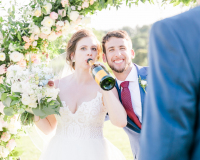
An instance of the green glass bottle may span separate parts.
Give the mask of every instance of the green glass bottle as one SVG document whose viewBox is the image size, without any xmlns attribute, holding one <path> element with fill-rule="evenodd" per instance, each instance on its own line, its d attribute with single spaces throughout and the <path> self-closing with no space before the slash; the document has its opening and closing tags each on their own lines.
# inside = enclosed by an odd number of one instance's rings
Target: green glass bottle
<svg viewBox="0 0 200 160">
<path fill-rule="evenodd" d="M 97 83 L 103 90 L 107 90 L 107 91 L 112 89 L 115 85 L 115 80 L 101 65 L 95 64 L 94 63 L 92 59 L 88 59 L 87 62 L 91 67 L 93 77 Z"/>
</svg>

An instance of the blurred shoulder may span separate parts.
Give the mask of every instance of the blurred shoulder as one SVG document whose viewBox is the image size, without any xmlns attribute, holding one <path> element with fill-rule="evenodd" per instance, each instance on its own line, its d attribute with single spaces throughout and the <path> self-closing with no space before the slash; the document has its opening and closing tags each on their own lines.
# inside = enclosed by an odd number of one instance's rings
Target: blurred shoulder
<svg viewBox="0 0 200 160">
<path fill-rule="evenodd" d="M 72 75 L 71 73 L 71 75 L 69 75 L 60 79 L 58 79 L 54 80 L 54 83 L 56 88 L 60 88 L 61 85 L 65 84 L 69 84 L 71 82 L 72 78 L 73 73 Z"/>
</svg>

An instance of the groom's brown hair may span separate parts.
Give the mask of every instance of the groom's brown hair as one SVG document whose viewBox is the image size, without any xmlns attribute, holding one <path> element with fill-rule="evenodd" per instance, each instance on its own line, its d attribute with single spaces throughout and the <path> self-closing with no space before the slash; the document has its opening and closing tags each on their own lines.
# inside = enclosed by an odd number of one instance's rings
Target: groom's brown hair
<svg viewBox="0 0 200 160">
<path fill-rule="evenodd" d="M 108 32 L 103 38 L 102 43 L 103 53 L 106 54 L 106 50 L 105 45 L 108 40 L 109 42 L 109 39 L 113 37 L 118 38 L 126 39 L 128 42 L 130 46 L 131 49 L 132 47 L 132 42 L 127 32 L 123 30 L 116 30 L 114 31 Z"/>
</svg>

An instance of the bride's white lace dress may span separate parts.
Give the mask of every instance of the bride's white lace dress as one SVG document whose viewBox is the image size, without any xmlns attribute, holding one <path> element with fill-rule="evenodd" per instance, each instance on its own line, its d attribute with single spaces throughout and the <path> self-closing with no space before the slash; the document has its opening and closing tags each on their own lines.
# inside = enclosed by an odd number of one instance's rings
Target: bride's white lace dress
<svg viewBox="0 0 200 160">
<path fill-rule="evenodd" d="M 61 116 L 55 115 L 58 123 L 56 133 L 49 143 L 47 147 L 42 154 L 40 158 L 42 160 L 125 160 L 125 158 L 119 150 L 106 139 L 104 138 L 103 133 L 103 125 L 105 117 L 107 112 L 106 109 L 102 103 L 102 94 L 98 91 L 96 98 L 95 98 L 88 102 L 84 102 L 78 107 L 77 111 L 73 114 L 62 100 L 63 106 L 60 110 Z"/>
</svg>

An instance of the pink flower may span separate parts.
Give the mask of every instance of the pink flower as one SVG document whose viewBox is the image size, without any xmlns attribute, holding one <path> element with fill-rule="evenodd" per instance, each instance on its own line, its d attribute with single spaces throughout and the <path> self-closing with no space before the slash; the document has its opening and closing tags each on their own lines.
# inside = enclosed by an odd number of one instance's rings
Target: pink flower
<svg viewBox="0 0 200 160">
<path fill-rule="evenodd" d="M 26 61 L 23 59 L 21 59 L 18 63 L 19 66 L 23 68 L 27 67 L 26 66 Z"/>
<path fill-rule="evenodd" d="M 9 140 L 9 141 L 6 146 L 8 149 L 12 151 L 17 145 L 14 139 L 13 139 Z"/>
<path fill-rule="evenodd" d="M 89 4 L 86 0 L 82 5 L 83 10 L 84 8 L 88 8 L 89 6 Z"/>
<path fill-rule="evenodd" d="M 31 61 L 35 64 L 39 64 L 40 63 L 40 59 L 39 59 L 38 55 L 34 54 L 31 54 Z"/>
<path fill-rule="evenodd" d="M 0 104 L 0 113 L 3 113 L 4 115 L 3 109 L 4 111 L 4 107 L 5 107 L 1 101 Z"/>
<path fill-rule="evenodd" d="M 51 12 L 50 14 L 50 18 L 55 19 L 59 18 L 58 17 L 58 14 L 55 12 Z"/>
<path fill-rule="evenodd" d="M 5 132 L 3 132 L 3 134 L 1 136 L 1 140 L 5 142 L 6 142 L 10 139 L 11 135 L 9 133 Z"/>
<path fill-rule="evenodd" d="M 59 31 L 63 28 L 61 26 L 56 25 L 56 31 Z"/>
<path fill-rule="evenodd" d="M 69 5 L 69 1 L 67 0 L 63 0 L 61 1 L 62 7 L 65 7 L 66 3 L 68 7 Z"/>
<path fill-rule="evenodd" d="M 25 42 L 29 43 L 30 41 L 30 40 L 27 36 L 23 36 L 22 38 Z"/>
<path fill-rule="evenodd" d="M 64 9 L 60 10 L 58 10 L 58 14 L 62 16 L 63 17 L 67 16 L 66 15 L 66 10 Z"/>
<path fill-rule="evenodd" d="M 48 37 L 48 35 L 43 33 L 42 33 L 38 36 L 43 39 L 47 39 Z"/>
<path fill-rule="evenodd" d="M 24 47 L 26 49 L 28 49 L 30 47 L 31 43 L 29 42 L 27 42 Z"/>
<path fill-rule="evenodd" d="M 94 0 L 90 0 L 90 5 L 93 5 L 94 4 Z"/>
<path fill-rule="evenodd" d="M 58 31 L 57 33 L 56 31 L 56 34 L 58 37 L 62 35 L 62 31 Z"/>
<path fill-rule="evenodd" d="M 7 72 L 7 67 L 6 69 L 5 64 L 2 64 L 0 67 L 0 74 L 3 74 Z"/>
</svg>

